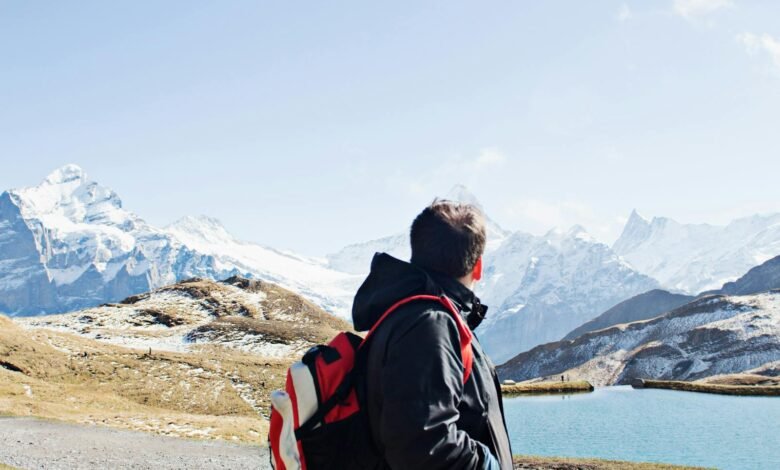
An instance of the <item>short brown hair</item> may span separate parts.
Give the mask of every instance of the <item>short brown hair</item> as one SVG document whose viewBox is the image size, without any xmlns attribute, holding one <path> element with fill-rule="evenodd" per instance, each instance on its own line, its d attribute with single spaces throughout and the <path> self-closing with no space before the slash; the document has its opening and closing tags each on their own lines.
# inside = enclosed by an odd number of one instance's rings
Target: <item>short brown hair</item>
<svg viewBox="0 0 780 470">
<path fill-rule="evenodd" d="M 411 260 L 412 264 L 457 278 L 463 277 L 473 270 L 477 262 L 484 252 L 486 240 L 486 233 L 484 217 L 480 209 L 473 205 L 444 200 L 436 199 L 417 216 L 412 225 L 410 234 L 412 255 Z"/>
</svg>

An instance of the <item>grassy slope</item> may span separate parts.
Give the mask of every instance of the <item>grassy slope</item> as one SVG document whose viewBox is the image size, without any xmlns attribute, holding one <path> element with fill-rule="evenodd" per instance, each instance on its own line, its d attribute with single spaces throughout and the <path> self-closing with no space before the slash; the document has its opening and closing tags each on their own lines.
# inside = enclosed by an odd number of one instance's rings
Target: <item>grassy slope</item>
<svg viewBox="0 0 780 470">
<path fill-rule="evenodd" d="M 244 441 L 264 441 L 268 422 L 260 414 L 267 415 L 270 390 L 282 388 L 287 361 L 267 359 L 215 346 L 204 346 L 191 353 L 155 353 L 150 356 L 140 351 L 121 348 L 67 334 L 44 330 L 25 331 L 17 327 L 7 318 L 0 316 L 0 361 L 6 364 L 0 368 L 0 414 L 20 416 L 34 416 L 80 423 L 106 425 L 183 437 L 216 438 Z"/>
<path fill-rule="evenodd" d="M 780 377 L 775 377 L 750 373 L 740 373 L 736 374 L 730 374 L 714 376 L 697 381 L 701 383 L 741 386 L 780 386 Z"/>
<path fill-rule="evenodd" d="M 274 359 L 214 344 L 247 334 L 273 344 L 297 343 L 304 347 L 329 340 L 339 331 L 349 329 L 349 324 L 328 314 L 298 295 L 270 283 L 233 278 L 222 282 L 193 279 L 125 299 L 122 303 L 89 309 L 71 314 L 27 319 L 37 329 L 24 329 L 0 314 L 0 414 L 48 418 L 86 424 L 97 424 L 190 438 L 218 438 L 249 442 L 266 442 L 270 392 L 284 387 L 286 370 L 293 358 Z M 152 338 L 184 334 L 179 330 L 197 332 L 203 342 L 182 353 L 130 349 L 83 337 L 76 333 L 98 333 L 105 338 L 118 335 Z"/>
</svg>

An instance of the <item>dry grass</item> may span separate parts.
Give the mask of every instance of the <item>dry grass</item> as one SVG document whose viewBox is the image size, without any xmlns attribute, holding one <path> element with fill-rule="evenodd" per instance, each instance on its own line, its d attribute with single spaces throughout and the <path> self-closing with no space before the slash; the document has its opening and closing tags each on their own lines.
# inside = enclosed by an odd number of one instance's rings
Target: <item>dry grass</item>
<svg viewBox="0 0 780 470">
<path fill-rule="evenodd" d="M 746 396 L 780 396 L 780 386 L 776 385 L 763 386 L 757 385 L 735 385 L 701 382 L 670 381 L 656 380 L 636 380 L 631 383 L 634 388 L 647 388 L 664 389 L 693 392 Z"/>
<path fill-rule="evenodd" d="M 502 394 L 507 395 L 534 394 L 562 394 L 591 392 L 595 389 L 589 382 L 585 381 L 557 382 L 551 381 L 545 382 L 523 382 L 509 385 L 501 384 Z"/>
<path fill-rule="evenodd" d="M 583 459 L 551 457 L 527 456 L 514 456 L 515 469 L 559 470 L 694 470 L 701 469 L 701 467 L 678 466 L 666 464 L 646 463 L 618 461 L 585 458 Z"/>
<path fill-rule="evenodd" d="M 0 470 L 18 470 L 14 467 L 13 467 L 6 465 L 2 463 L 0 463 Z"/>
<path fill-rule="evenodd" d="M 17 327 L 8 319 L 0 316 L 0 414 L 16 416 L 34 416 L 87 424 L 97 424 L 185 437 L 229 439 L 235 441 L 256 442 L 265 440 L 270 391 L 282 387 L 289 361 L 268 359 L 213 345 L 200 346 L 190 353 L 155 353 L 151 355 L 110 345 L 68 334 L 44 330 L 27 331 Z"/>
<path fill-rule="evenodd" d="M 724 385 L 753 386 L 776 386 L 780 385 L 780 377 L 775 377 L 746 373 L 740 374 L 731 374 L 715 376 L 700 380 L 699 382 L 711 384 Z"/>
<path fill-rule="evenodd" d="M 271 391 L 284 388 L 287 367 L 298 354 L 312 345 L 328 341 L 340 331 L 352 328 L 348 323 L 329 314 L 297 294 L 267 282 L 234 277 L 221 282 L 193 278 L 118 302 L 68 314 L 18 319 L 27 329 L 0 314 L 0 414 L 39 417 L 79 423 L 104 425 L 182 437 L 227 439 L 235 441 L 262 442 L 266 440 Z M 128 344 L 145 349 L 129 349 L 119 345 Z M 146 349 L 150 346 L 181 353 Z M 280 359 L 263 357 L 276 354 Z"/>
</svg>

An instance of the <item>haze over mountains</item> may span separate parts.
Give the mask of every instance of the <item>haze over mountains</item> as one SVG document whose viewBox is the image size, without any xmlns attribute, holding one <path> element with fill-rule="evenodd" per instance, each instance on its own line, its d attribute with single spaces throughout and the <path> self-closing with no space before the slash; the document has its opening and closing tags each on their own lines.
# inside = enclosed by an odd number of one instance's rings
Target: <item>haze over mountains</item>
<svg viewBox="0 0 780 470">
<path fill-rule="evenodd" d="M 780 254 L 780 214 L 758 215 L 737 219 L 725 226 L 717 226 L 706 224 L 682 224 L 668 218 L 658 217 L 648 220 L 633 211 L 620 237 L 613 245 L 613 250 L 638 270 L 656 279 L 666 289 L 688 294 L 695 294 L 707 290 L 716 289 L 752 268 Z"/>
<path fill-rule="evenodd" d="M 222 279 L 236 275 L 273 282 L 300 294 L 330 312 L 348 319 L 352 296 L 368 270 L 373 253 L 383 251 L 407 261 L 410 254 L 406 227 L 387 237 L 349 246 L 321 261 L 237 240 L 215 218 L 185 217 L 167 227 L 155 227 L 123 208 L 119 196 L 110 189 L 90 180 L 81 168 L 70 164 L 53 172 L 38 186 L 7 191 L 0 196 L 0 312 L 18 315 L 65 312 L 111 302 L 192 277 Z M 780 215 L 744 217 L 724 227 L 680 224 L 670 219 L 658 218 L 649 221 L 633 212 L 619 240 L 611 247 L 596 240 L 583 227 L 575 226 L 567 230 L 552 230 L 541 236 L 508 231 L 488 216 L 488 238 L 484 279 L 477 292 L 491 310 L 478 333 L 497 364 L 535 346 L 558 339 L 628 298 L 659 288 L 689 294 L 715 288 L 744 274 L 747 270 L 780 253 Z M 456 186 L 445 198 L 478 204 L 478 200 L 464 186 Z"/>
</svg>

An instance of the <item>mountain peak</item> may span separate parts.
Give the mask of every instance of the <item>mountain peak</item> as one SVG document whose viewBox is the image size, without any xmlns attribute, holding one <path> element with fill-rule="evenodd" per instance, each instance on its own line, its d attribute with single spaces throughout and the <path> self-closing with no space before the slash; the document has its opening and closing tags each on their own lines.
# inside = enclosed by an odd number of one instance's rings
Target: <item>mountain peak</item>
<svg viewBox="0 0 780 470">
<path fill-rule="evenodd" d="M 24 216 L 30 218 L 38 218 L 54 214 L 65 217 L 73 222 L 81 223 L 86 221 L 108 223 L 114 225 L 125 225 L 128 221 L 129 214 L 122 210 L 122 203 L 120 198 L 113 190 L 89 179 L 82 168 L 74 164 L 67 164 L 53 171 L 38 185 L 9 190 L 22 211 Z"/>
<path fill-rule="evenodd" d="M 652 231 L 651 222 L 643 217 L 634 209 L 631 213 L 620 236 L 615 242 L 612 247 L 618 254 L 622 255 L 628 252 L 642 243 L 651 235 Z M 652 219 L 654 223 L 658 219 Z"/>
<path fill-rule="evenodd" d="M 75 181 L 82 182 L 87 179 L 87 175 L 81 167 L 75 164 L 67 164 L 50 173 L 43 182 L 50 185 L 70 183 Z"/>
<path fill-rule="evenodd" d="M 627 225 L 638 224 L 646 225 L 649 224 L 649 220 L 645 218 L 635 209 L 633 209 L 628 219 Z"/>
<path fill-rule="evenodd" d="M 444 199 L 465 204 L 469 204 L 478 208 L 484 215 L 487 227 L 488 237 L 490 239 L 502 239 L 510 234 L 488 216 L 479 200 L 477 198 L 464 184 L 455 184 L 444 197 Z"/>
<path fill-rule="evenodd" d="M 573 238 L 586 239 L 590 241 L 596 241 L 583 226 L 578 224 L 576 224 L 569 228 L 569 229 L 566 233 L 567 237 Z"/>
<path fill-rule="evenodd" d="M 475 195 L 463 184 L 456 184 L 449 191 L 444 198 L 453 201 L 468 204 L 470 204 L 482 209 L 482 206 Z"/>
</svg>

